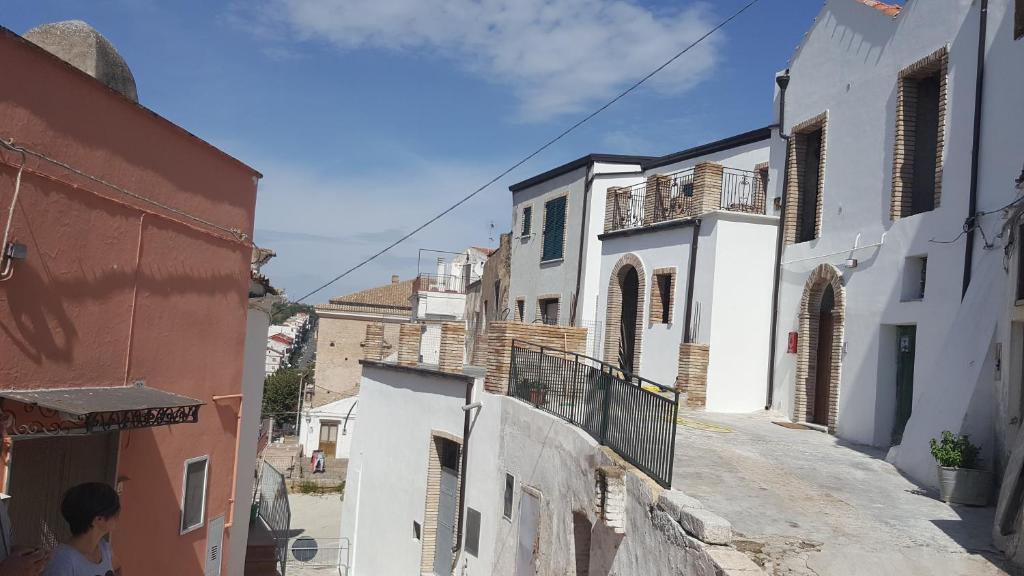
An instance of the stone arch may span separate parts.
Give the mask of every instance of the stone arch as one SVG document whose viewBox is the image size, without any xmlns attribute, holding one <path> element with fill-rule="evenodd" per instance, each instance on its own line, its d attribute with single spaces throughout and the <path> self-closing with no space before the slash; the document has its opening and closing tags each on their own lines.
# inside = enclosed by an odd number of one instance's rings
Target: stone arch
<svg viewBox="0 0 1024 576">
<path fill-rule="evenodd" d="M 808 422 L 813 421 L 818 378 L 817 374 L 820 315 L 822 300 L 827 288 L 831 286 L 834 302 L 832 309 L 832 333 L 828 380 L 828 409 L 827 426 L 830 433 L 835 434 L 838 409 L 845 316 L 845 289 L 840 271 L 832 264 L 821 264 L 811 272 L 805 285 L 800 305 L 798 356 L 794 408 L 794 420 Z"/>
<path fill-rule="evenodd" d="M 634 269 L 638 278 L 637 303 L 637 311 L 635 331 L 635 343 L 633 357 L 633 373 L 639 373 L 641 360 L 644 323 L 645 319 L 644 308 L 646 297 L 646 274 L 641 260 L 635 255 L 631 253 L 621 257 L 612 269 L 609 279 L 606 311 L 604 361 L 617 366 L 621 332 L 622 298 L 622 283 L 629 271 Z"/>
</svg>

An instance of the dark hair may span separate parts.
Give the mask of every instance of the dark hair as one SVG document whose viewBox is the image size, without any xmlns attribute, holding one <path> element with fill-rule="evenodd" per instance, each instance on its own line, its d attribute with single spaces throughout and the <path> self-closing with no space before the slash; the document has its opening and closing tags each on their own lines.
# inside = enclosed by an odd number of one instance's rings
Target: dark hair
<svg viewBox="0 0 1024 576">
<path fill-rule="evenodd" d="M 100 517 L 106 519 L 117 516 L 120 511 L 120 505 L 119 496 L 113 488 L 105 483 L 91 482 L 77 485 L 67 490 L 64 496 L 61 506 L 61 514 L 68 523 L 71 533 L 76 536 L 89 531 L 95 518 Z"/>
</svg>

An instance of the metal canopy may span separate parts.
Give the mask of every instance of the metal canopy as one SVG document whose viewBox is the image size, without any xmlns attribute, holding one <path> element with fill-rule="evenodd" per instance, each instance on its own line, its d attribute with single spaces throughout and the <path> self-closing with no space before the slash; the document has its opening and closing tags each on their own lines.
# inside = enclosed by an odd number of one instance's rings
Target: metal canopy
<svg viewBox="0 0 1024 576">
<path fill-rule="evenodd" d="M 96 387 L 0 391 L 0 399 L 20 403 L 22 407 L 5 402 L 3 407 L 4 427 L 7 434 L 14 437 L 84 433 L 198 422 L 199 407 L 205 403 L 199 400 L 141 385 L 113 387 Z"/>
</svg>

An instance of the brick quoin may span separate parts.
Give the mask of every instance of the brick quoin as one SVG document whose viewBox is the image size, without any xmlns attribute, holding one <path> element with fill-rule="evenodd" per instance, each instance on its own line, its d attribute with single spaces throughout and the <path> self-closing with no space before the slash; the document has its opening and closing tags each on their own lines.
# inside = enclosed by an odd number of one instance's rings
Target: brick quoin
<svg viewBox="0 0 1024 576">
<path fill-rule="evenodd" d="M 641 364 L 642 348 L 644 325 L 646 317 L 644 309 L 647 279 L 642 263 L 635 254 L 626 254 L 617 262 L 610 275 L 607 302 L 604 356 L 607 363 L 618 366 L 618 358 L 621 327 L 622 293 L 621 283 L 627 272 L 629 267 L 636 268 L 639 282 L 637 299 L 636 334 L 636 343 L 634 351 L 633 368 L 633 373 L 639 373 Z"/>
<path fill-rule="evenodd" d="M 812 421 L 817 378 L 816 368 L 820 305 L 826 286 L 831 285 L 834 293 L 833 324 L 833 338 L 831 368 L 828 383 L 830 390 L 829 398 L 828 431 L 834 435 L 836 428 L 838 400 L 840 389 L 842 350 L 845 314 L 845 289 L 842 276 L 838 269 L 830 264 L 820 264 L 810 275 L 806 283 L 800 305 L 798 352 L 794 408 L 794 420 L 807 422 Z"/>
</svg>

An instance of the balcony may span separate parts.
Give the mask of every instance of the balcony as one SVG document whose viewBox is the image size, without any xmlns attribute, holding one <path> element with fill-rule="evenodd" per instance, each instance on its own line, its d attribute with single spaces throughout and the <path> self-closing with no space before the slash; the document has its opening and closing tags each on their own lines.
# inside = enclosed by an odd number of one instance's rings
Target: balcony
<svg viewBox="0 0 1024 576">
<path fill-rule="evenodd" d="M 713 163 L 702 163 L 693 168 L 671 174 L 649 176 L 645 182 L 629 187 L 613 187 L 608 189 L 606 211 L 605 232 L 644 227 L 666 221 L 696 217 L 709 212 L 721 210 L 754 214 L 765 214 L 765 182 L 763 176 L 756 172 L 724 167 Z"/>
<path fill-rule="evenodd" d="M 467 277 L 463 275 L 449 274 L 437 274 L 419 273 L 414 283 L 414 292 L 434 292 L 454 294 L 465 294 L 467 286 L 477 279 L 475 276 Z"/>
</svg>

